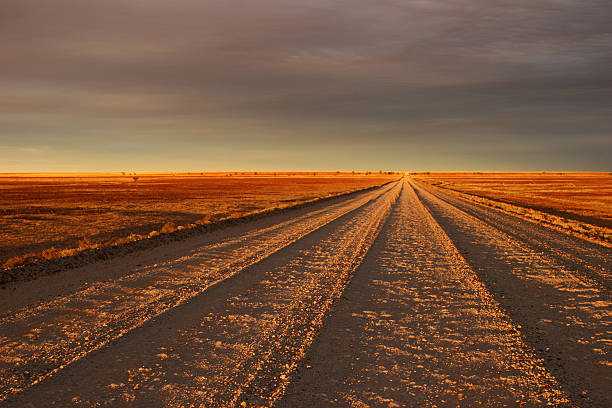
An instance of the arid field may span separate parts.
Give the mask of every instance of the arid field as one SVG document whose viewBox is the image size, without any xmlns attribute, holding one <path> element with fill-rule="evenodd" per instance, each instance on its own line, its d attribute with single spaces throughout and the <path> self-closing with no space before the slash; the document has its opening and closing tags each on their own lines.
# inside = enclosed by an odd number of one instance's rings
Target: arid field
<svg viewBox="0 0 612 408">
<path fill-rule="evenodd" d="M 527 217 L 535 221 L 559 227 L 586 237 L 612 244 L 612 173 L 595 173 L 591 172 L 573 173 L 548 172 L 532 173 L 466 173 L 441 173 L 416 173 L 414 177 L 433 186 L 461 193 L 467 198 L 475 199 L 484 204 L 492 205 L 513 213 Z"/>
<path fill-rule="evenodd" d="M 47 259 L 72 254 L 81 249 L 103 247 L 143 238 L 161 231 L 166 232 L 196 224 L 203 224 L 279 208 L 284 208 L 322 198 L 382 184 L 400 177 L 396 175 L 339 173 L 235 173 L 129 174 L 0 174 L 0 266 L 13 267 L 41 259 Z"/>
<path fill-rule="evenodd" d="M 587 202 L 609 183 L 606 175 L 572 176 L 564 185 L 557 175 L 548 179 L 549 202 L 542 192 L 545 175 L 352 175 L 278 176 L 149 175 L 133 180 L 131 175 L 86 176 L 72 180 L 42 177 L 14 182 L 11 194 L 30 196 L 20 204 L 7 199 L 3 209 L 21 212 L 23 219 L 6 216 L 16 237 L 21 229 L 31 235 L 36 221 L 48 223 L 76 240 L 88 230 L 91 237 L 159 229 L 169 220 L 185 226 L 213 213 L 212 220 L 376 185 L 380 186 L 210 228 L 192 227 L 192 234 L 173 233 L 173 239 L 64 268 L 58 262 L 52 271 L 0 283 L 0 407 L 216 407 L 230 408 L 259 407 L 314 408 L 339 407 L 612 407 L 612 310 L 611 293 L 612 251 L 603 237 L 587 236 L 562 225 L 580 220 L 561 217 L 560 196 L 571 202 L 574 189 L 579 199 L 566 207 L 578 215 L 609 221 L 609 207 Z M 557 215 L 536 208 L 534 214 L 517 211 L 536 198 L 513 199 L 529 189 L 533 178 L 541 208 L 557 208 Z M 540 217 L 542 213 L 560 218 L 561 225 Z M 102 218 L 91 228 L 84 221 L 97 219 L 96 208 Z M 53 261 L 40 262 L 41 269 L 50 268 Z M 122 229 L 112 227 L 121 219 Z"/>
</svg>

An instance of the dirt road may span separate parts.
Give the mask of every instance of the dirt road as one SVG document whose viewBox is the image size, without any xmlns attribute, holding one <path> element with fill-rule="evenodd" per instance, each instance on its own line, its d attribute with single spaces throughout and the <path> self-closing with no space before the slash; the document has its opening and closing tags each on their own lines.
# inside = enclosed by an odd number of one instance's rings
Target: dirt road
<svg viewBox="0 0 612 408">
<path fill-rule="evenodd" d="M 0 406 L 19 407 L 75 406 L 212 407 L 275 406 L 285 407 L 342 406 L 612 406 L 610 274 L 611 250 L 485 208 L 406 179 L 379 189 L 270 217 L 158 248 L 5 288 L 0 303 Z"/>
</svg>

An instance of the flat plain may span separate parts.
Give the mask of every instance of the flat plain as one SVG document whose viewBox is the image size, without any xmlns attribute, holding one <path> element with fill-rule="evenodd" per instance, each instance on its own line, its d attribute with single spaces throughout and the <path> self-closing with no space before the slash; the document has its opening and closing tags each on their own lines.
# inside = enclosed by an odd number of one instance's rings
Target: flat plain
<svg viewBox="0 0 612 408">
<path fill-rule="evenodd" d="M 404 177 L 376 188 L 314 203 L 91 264 L 28 280 L 4 284 L 0 304 L 0 406 L 15 407 L 330 407 L 438 407 L 513 406 L 605 407 L 612 406 L 612 304 L 610 296 L 611 248 L 490 205 L 413 177 Z"/>
<path fill-rule="evenodd" d="M 580 172 L 489 173 L 447 172 L 414 174 L 414 178 L 437 187 L 462 194 L 465 198 L 478 200 L 482 204 L 494 205 L 503 210 L 527 217 L 534 221 L 562 228 L 570 232 L 612 245 L 612 173 Z"/>
<path fill-rule="evenodd" d="M 98 174 L 0 174 L 0 266 L 13 267 L 39 260 L 69 255 L 83 249 L 104 247 L 127 241 L 144 238 L 166 226 L 165 231 L 237 217 L 277 208 L 283 208 L 318 199 L 378 185 L 398 177 L 393 175 L 340 173 L 254 173 L 228 173 L 134 174 L 130 173 Z"/>
</svg>

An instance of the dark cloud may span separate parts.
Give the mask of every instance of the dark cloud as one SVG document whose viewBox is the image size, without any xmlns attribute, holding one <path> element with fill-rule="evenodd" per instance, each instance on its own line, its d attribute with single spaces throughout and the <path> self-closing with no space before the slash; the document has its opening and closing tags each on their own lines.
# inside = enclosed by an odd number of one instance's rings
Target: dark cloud
<svg viewBox="0 0 612 408">
<path fill-rule="evenodd" d="M 612 73 L 612 7 L 608 1 L 532 0 L 493 1 L 477 0 L 438 1 L 364 0 L 323 2 L 207 0 L 162 1 L 6 0 L 0 6 L 0 161 L 4 160 L 2 171 L 59 170 L 67 168 L 108 169 L 136 166 L 145 170 L 196 168 L 337 168 L 374 167 L 452 169 L 542 169 L 547 168 L 608 170 L 612 143 Z"/>
</svg>

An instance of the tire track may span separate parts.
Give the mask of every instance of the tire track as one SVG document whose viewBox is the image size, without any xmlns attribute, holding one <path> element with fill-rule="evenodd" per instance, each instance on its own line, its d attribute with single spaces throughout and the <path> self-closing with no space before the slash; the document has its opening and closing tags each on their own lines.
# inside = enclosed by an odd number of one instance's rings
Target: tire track
<svg viewBox="0 0 612 408">
<path fill-rule="evenodd" d="M 129 402 L 144 406 L 243 406 L 242 402 L 269 406 L 281 395 L 295 368 L 312 341 L 324 315 L 338 297 L 376 236 L 401 188 L 397 184 L 376 199 L 354 211 L 339 218 L 228 279 L 144 325 L 98 353 L 91 355 L 41 384 L 14 397 L 11 402 L 16 406 L 25 401 L 35 403 L 53 401 L 56 405 L 93 406 L 118 405 Z"/>
<path fill-rule="evenodd" d="M 559 381 L 575 403 L 580 406 L 611 406 L 612 400 L 609 390 L 612 386 L 612 309 L 608 290 L 590 279 L 584 279 L 573 267 L 575 263 L 565 264 L 558 256 L 550 256 L 548 252 L 536 250 L 512 234 L 507 234 L 503 230 L 515 228 L 512 220 L 500 219 L 504 226 L 492 225 L 475 214 L 471 214 L 438 197 L 418 184 L 415 189 L 421 202 L 426 206 L 451 239 L 462 255 L 521 330 L 522 335 L 544 361 L 546 367 Z"/>
<path fill-rule="evenodd" d="M 612 285 L 612 273 L 611 264 L 612 250 L 603 246 L 534 223 L 475 203 L 421 183 L 417 183 L 420 187 L 425 189 L 440 199 L 472 216 L 477 217 L 482 221 L 528 246 L 533 250 L 541 253 L 559 263 L 563 264 L 578 277 L 600 285 L 609 291 Z"/>
<path fill-rule="evenodd" d="M 214 285 L 228 278 L 339 218 L 357 210 L 394 188 L 395 184 L 306 214 L 288 221 L 262 229 L 255 228 L 245 234 L 203 247 L 186 256 L 182 254 L 160 265 L 154 265 L 131 271 L 116 279 L 95 282 L 84 289 L 39 304 L 34 307 L 26 307 L 6 313 L 0 319 L 0 400 L 33 385 L 138 327 L 153 318 L 185 302 Z"/>
<path fill-rule="evenodd" d="M 531 349 L 523 342 L 517 330 L 470 268 L 441 228 L 421 204 L 410 186 L 406 184 L 396 206 L 344 295 L 325 322 L 318 341 L 313 345 L 279 407 L 338 406 L 371 407 L 430 406 L 568 406 L 568 400 L 553 377 L 543 368 Z"/>
</svg>

